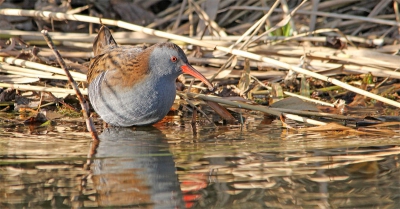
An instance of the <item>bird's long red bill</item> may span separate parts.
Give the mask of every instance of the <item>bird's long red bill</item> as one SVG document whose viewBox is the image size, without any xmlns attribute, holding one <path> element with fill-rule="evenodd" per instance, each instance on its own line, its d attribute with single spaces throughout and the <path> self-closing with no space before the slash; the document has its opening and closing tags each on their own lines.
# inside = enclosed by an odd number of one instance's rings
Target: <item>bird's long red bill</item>
<svg viewBox="0 0 400 209">
<path fill-rule="evenodd" d="M 207 85 L 210 91 L 214 91 L 212 90 L 214 89 L 212 85 L 203 75 L 190 65 L 188 64 L 184 65 L 182 65 L 181 68 L 184 73 L 191 75 L 196 78 L 200 79 L 203 83 Z"/>
</svg>

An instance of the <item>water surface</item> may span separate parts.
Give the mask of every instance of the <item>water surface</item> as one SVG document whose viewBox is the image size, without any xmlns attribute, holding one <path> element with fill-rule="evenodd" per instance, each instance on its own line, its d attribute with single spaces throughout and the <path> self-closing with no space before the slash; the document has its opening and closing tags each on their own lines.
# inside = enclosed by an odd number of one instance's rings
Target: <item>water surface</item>
<svg viewBox="0 0 400 209">
<path fill-rule="evenodd" d="M 237 126 L 224 126 L 216 128 L 208 125 L 198 125 L 195 133 L 188 121 L 172 120 L 172 122 L 154 127 L 136 128 L 110 128 L 102 130 L 101 141 L 97 146 L 93 146 L 88 133 L 82 131 L 84 123 L 62 123 L 50 128 L 30 128 L 23 126 L 10 126 L 4 123 L 0 133 L 0 208 L 253 208 L 400 208 L 400 146 L 400 136 L 352 136 L 340 134 L 299 134 L 283 129 L 277 121 L 267 125 L 254 122 L 243 127 Z M 96 150 L 92 159 L 86 158 L 91 149 Z"/>
</svg>

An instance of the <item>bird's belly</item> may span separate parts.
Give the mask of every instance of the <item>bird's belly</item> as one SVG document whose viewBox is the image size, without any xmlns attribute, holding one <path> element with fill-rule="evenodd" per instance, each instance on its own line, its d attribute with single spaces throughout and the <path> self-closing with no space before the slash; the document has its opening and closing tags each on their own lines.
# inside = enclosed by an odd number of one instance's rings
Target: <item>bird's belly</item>
<svg viewBox="0 0 400 209">
<path fill-rule="evenodd" d="M 107 85 L 107 81 L 103 79 L 103 76 L 98 76 L 89 86 L 89 97 L 92 105 L 95 110 L 106 123 L 116 126 L 136 126 L 153 124 L 161 120 L 169 111 L 174 101 L 176 93 L 174 81 L 170 82 L 164 82 L 144 81 L 131 88 L 125 88 L 117 86 L 113 86 Z"/>
</svg>

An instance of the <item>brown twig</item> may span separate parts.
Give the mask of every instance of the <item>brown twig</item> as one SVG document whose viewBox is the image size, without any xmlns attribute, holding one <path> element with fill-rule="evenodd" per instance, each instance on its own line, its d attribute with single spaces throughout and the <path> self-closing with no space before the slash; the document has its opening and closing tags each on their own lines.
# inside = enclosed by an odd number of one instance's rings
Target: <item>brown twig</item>
<svg viewBox="0 0 400 209">
<path fill-rule="evenodd" d="M 86 122 L 87 128 L 88 130 L 91 134 L 93 140 L 95 141 L 99 141 L 99 138 L 92 119 L 89 115 L 89 111 L 88 104 L 86 100 L 81 93 L 77 85 L 66 66 L 65 62 L 61 56 L 59 52 L 55 47 L 53 42 L 50 37 L 47 30 L 42 30 L 41 32 L 50 49 L 52 49 L 58 62 L 63 70 L 64 70 L 67 77 L 72 86 L 75 91 L 82 108 L 83 115 Z"/>
</svg>

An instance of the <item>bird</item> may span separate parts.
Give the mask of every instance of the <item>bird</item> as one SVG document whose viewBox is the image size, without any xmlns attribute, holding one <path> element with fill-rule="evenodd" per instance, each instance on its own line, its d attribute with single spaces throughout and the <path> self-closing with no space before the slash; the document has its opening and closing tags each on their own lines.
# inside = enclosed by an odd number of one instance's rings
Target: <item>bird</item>
<svg viewBox="0 0 400 209">
<path fill-rule="evenodd" d="M 213 91 L 213 86 L 203 75 L 190 65 L 186 56 L 182 49 L 174 43 L 168 42 L 158 43 L 149 47 L 137 46 L 118 45 L 114 39 L 109 28 L 103 25 L 100 29 L 93 43 L 93 50 L 94 56 L 90 61 L 87 77 L 89 99 L 93 108 L 101 118 L 105 122 L 109 125 L 125 127 L 153 125 L 164 118 L 168 113 L 174 102 L 176 94 L 176 80 L 179 75 L 183 73 L 189 74 L 197 78 L 208 86 L 209 90 Z"/>
</svg>

